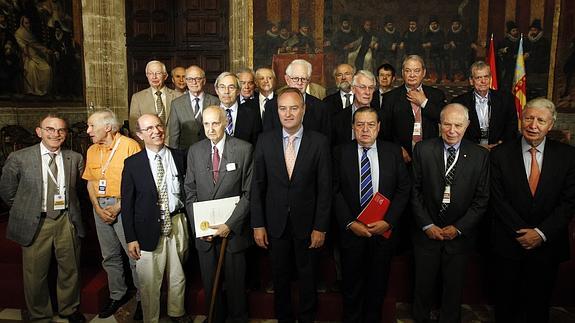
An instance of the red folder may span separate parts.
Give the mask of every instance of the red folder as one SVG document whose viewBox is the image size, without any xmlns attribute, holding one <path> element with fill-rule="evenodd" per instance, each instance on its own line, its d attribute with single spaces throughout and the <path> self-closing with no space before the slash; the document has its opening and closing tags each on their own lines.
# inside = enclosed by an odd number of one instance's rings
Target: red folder
<svg viewBox="0 0 575 323">
<path fill-rule="evenodd" d="M 378 221 L 385 219 L 385 216 L 389 207 L 390 203 L 389 199 L 384 196 L 378 192 L 376 192 L 368 204 L 357 217 L 357 221 L 358 221 L 366 225 Z M 383 235 L 385 238 L 389 238 L 391 234 L 391 230 L 387 230 Z"/>
</svg>

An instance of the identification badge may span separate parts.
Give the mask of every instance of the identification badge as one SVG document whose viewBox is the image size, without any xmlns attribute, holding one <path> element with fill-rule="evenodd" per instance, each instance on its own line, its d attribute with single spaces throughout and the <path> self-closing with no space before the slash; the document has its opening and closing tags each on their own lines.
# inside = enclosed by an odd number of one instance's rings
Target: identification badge
<svg viewBox="0 0 575 323">
<path fill-rule="evenodd" d="M 226 165 L 226 170 L 229 171 L 227 172 L 232 171 L 236 170 L 236 164 L 234 163 L 229 163 L 227 164 Z"/>
<path fill-rule="evenodd" d="M 413 128 L 413 135 L 419 135 L 423 134 L 421 132 L 422 128 L 421 126 L 421 122 L 415 122 Z"/>
<path fill-rule="evenodd" d="M 54 197 L 54 210 L 64 210 L 66 205 L 65 200 L 65 196 L 62 194 L 55 194 Z"/>
<path fill-rule="evenodd" d="M 450 202 L 450 185 L 447 185 L 445 188 L 443 195 L 442 203 L 447 204 L 451 203 Z"/>
<path fill-rule="evenodd" d="M 106 192 L 106 180 L 104 179 L 100 180 L 99 179 L 98 186 L 98 194 L 105 194 Z"/>
</svg>

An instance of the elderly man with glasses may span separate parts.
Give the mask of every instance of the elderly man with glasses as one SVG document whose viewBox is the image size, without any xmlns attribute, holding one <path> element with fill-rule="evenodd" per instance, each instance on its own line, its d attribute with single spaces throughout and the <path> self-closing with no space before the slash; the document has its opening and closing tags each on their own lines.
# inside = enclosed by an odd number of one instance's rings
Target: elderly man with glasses
<svg viewBox="0 0 575 323">
<path fill-rule="evenodd" d="M 169 118 L 167 123 L 167 132 L 166 136 L 168 144 L 171 147 L 182 149 L 186 149 L 194 143 L 199 141 L 205 137 L 202 125 L 202 111 L 207 107 L 213 105 L 219 105 L 218 98 L 205 92 L 204 89 L 206 83 L 205 72 L 199 66 L 193 65 L 187 68 L 185 74 L 185 79 L 188 90 L 187 93 L 179 97 L 172 102 Z"/>
<path fill-rule="evenodd" d="M 164 85 L 168 75 L 166 67 L 161 61 L 154 60 L 147 63 L 145 71 L 148 82 L 150 86 L 143 90 L 133 94 L 130 104 L 129 121 L 130 130 L 134 138 L 137 138 L 136 134 L 137 120 L 141 115 L 149 113 L 158 115 L 165 124 L 169 121 L 171 102 L 183 93 L 171 89 Z"/>
<path fill-rule="evenodd" d="M 312 65 L 308 62 L 302 59 L 296 59 L 289 64 L 285 72 L 285 80 L 288 87 L 297 88 L 303 94 L 305 103 L 306 110 L 303 121 L 303 124 L 307 129 L 319 132 L 330 138 L 331 136 L 331 115 L 323 102 L 315 96 L 306 93 L 306 89 L 311 79 Z M 281 128 L 280 120 L 277 109 L 277 97 L 266 103 L 263 124 L 263 130 L 267 131 L 272 129 Z"/>
</svg>

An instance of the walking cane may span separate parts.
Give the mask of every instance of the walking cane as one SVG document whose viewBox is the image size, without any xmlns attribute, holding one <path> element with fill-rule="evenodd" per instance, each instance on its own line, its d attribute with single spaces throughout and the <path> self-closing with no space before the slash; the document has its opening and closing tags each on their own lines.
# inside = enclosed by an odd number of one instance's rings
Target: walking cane
<svg viewBox="0 0 575 323">
<path fill-rule="evenodd" d="M 225 251 L 227 246 L 228 241 L 227 237 L 223 237 L 219 257 L 216 271 L 213 283 L 209 310 L 208 317 L 208 323 L 213 323 L 213 316 L 215 307 L 215 303 L 218 289 L 219 285 L 220 278 L 222 266 L 224 262 Z"/>
</svg>

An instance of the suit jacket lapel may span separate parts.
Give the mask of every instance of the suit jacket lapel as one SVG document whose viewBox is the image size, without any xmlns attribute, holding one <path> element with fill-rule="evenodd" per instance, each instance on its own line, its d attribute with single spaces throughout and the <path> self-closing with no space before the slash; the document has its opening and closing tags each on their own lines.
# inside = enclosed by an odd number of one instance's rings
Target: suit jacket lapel
<svg viewBox="0 0 575 323">
<path fill-rule="evenodd" d="M 215 184 L 212 194 L 212 198 L 214 198 L 223 180 L 226 175 L 226 165 L 231 159 L 234 153 L 233 151 L 234 147 L 229 140 L 230 137 L 227 135 L 225 135 L 225 141 L 224 150 L 221 157 L 218 172 L 218 180 Z"/>
<path fill-rule="evenodd" d="M 513 160 L 512 164 L 517 166 L 511 168 L 512 174 L 508 174 L 510 178 L 516 178 L 519 183 L 520 194 L 526 195 L 532 200 L 532 195 L 530 189 L 524 162 L 523 157 L 521 138 L 519 138 L 516 142 L 514 149 L 514 152 L 508 157 Z"/>
<path fill-rule="evenodd" d="M 458 159 L 457 159 L 455 167 L 455 175 L 454 182 L 457 183 L 459 178 L 463 178 L 461 174 L 464 174 L 467 162 L 468 148 L 467 150 L 468 147 L 466 143 L 462 141 L 460 146 Z"/>
<path fill-rule="evenodd" d="M 359 166 L 357 142 L 353 141 L 354 145 L 348 145 L 349 151 L 345 152 L 344 156 L 347 158 L 351 158 L 351 160 L 344 160 L 350 167 L 350 183 L 353 183 L 352 187 L 349 188 L 351 191 L 354 198 L 354 204 L 360 207 L 360 193 L 359 189 L 360 183 Z M 381 177 L 381 170 L 380 173 L 380 179 Z M 379 148 L 378 153 L 379 155 Z"/>
<path fill-rule="evenodd" d="M 281 172 L 282 176 L 286 182 L 289 182 L 289 178 L 285 162 L 285 156 L 283 144 L 283 135 L 282 128 L 278 128 L 280 129 L 275 130 L 275 135 L 273 140 L 274 142 L 273 147 L 270 149 L 275 150 L 272 155 L 277 158 L 276 163 Z M 295 173 L 295 166 L 294 171 Z M 297 159 L 296 162 L 297 165 Z"/>
<path fill-rule="evenodd" d="M 543 159 L 543 164 L 541 168 L 540 177 L 535 194 L 534 198 L 536 198 L 540 195 L 541 187 L 546 187 L 550 186 L 555 185 L 552 181 L 553 177 L 553 170 L 558 168 L 555 165 L 556 161 L 560 161 L 562 157 L 555 155 L 555 147 L 551 141 L 547 139 L 545 145 Z"/>
<path fill-rule="evenodd" d="M 293 181 L 295 176 L 298 172 L 299 168 L 303 167 L 305 167 L 301 165 L 304 163 L 303 159 L 304 159 L 309 149 L 311 144 L 308 137 L 310 135 L 304 131 L 302 135 L 301 141 L 297 153 L 297 155 L 294 167 L 292 174 L 291 181 Z M 287 173 L 287 167 L 286 169 L 286 175 Z"/>
<path fill-rule="evenodd" d="M 64 168 L 65 188 L 65 189 L 69 189 L 70 185 L 70 181 L 71 167 L 71 157 L 68 151 L 64 150 L 62 150 L 62 156 Z"/>
<path fill-rule="evenodd" d="M 475 129 L 479 129 L 480 132 L 480 126 L 476 109 L 475 100 L 475 92 L 471 91 L 471 98 L 469 108 L 468 110 L 469 114 L 470 123 L 472 124 L 472 128 Z"/>
<path fill-rule="evenodd" d="M 37 174 L 36 176 L 39 180 L 36 181 L 38 186 L 37 187 L 37 191 L 43 193 L 43 176 L 42 169 L 43 161 L 42 159 L 40 145 L 38 144 L 33 156 L 32 155 L 33 162 L 30 167 L 32 172 Z"/>
</svg>

